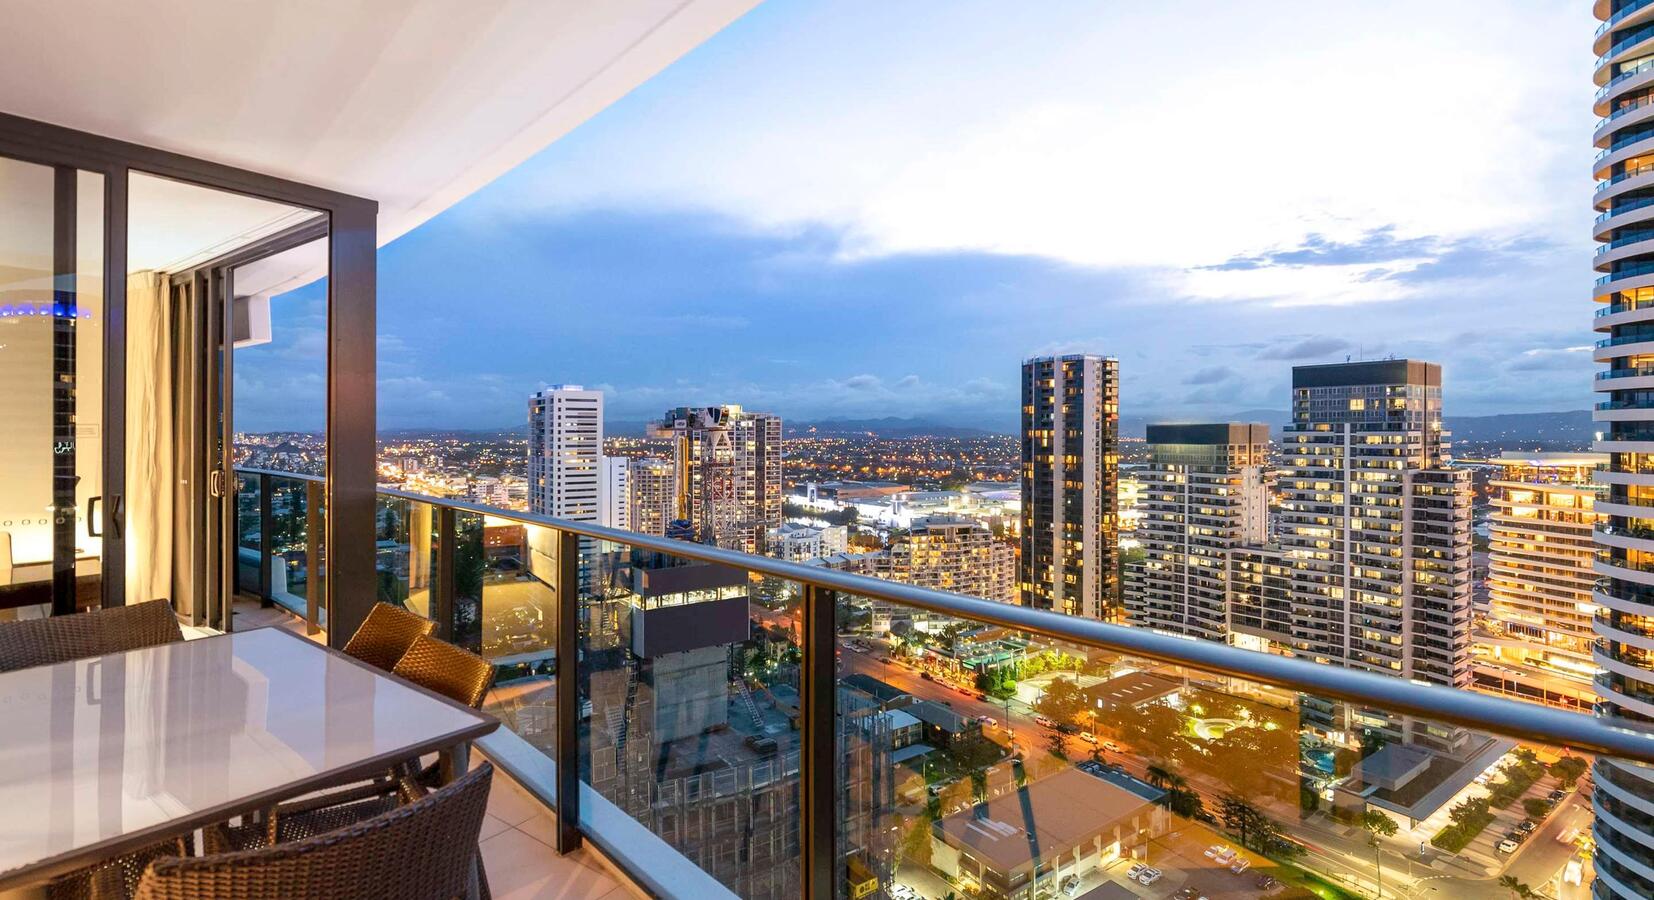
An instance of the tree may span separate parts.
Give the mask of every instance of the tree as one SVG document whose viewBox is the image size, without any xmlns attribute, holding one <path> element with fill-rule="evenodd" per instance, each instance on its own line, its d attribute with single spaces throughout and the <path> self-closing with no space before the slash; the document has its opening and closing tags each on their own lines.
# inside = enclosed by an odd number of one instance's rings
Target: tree
<svg viewBox="0 0 1654 900">
<path fill-rule="evenodd" d="M 1368 832 L 1370 845 L 1373 849 L 1376 877 L 1379 896 L 1383 896 L 1381 855 L 1380 851 L 1381 845 L 1380 837 L 1394 836 L 1400 828 L 1395 820 L 1380 810 L 1367 809 L 1361 814 L 1361 825 Z"/>
<path fill-rule="evenodd" d="M 1449 809 L 1449 818 L 1455 825 L 1465 828 L 1489 815 L 1489 797 L 1471 797 Z"/>
<path fill-rule="evenodd" d="M 1067 678 L 1058 677 L 1053 680 L 1034 706 L 1035 710 L 1049 720 L 1047 740 L 1051 750 L 1058 757 L 1066 759 L 1068 735 L 1065 729 L 1072 726 L 1075 719 L 1086 706 L 1085 695 L 1075 682 Z"/>
<path fill-rule="evenodd" d="M 1393 818 L 1381 811 L 1370 809 L 1362 812 L 1361 823 L 1362 827 L 1375 837 L 1391 837 L 1398 833 L 1399 825 Z"/>
<path fill-rule="evenodd" d="M 1219 816 L 1230 831 L 1237 834 L 1242 846 L 1262 852 L 1278 839 L 1279 831 L 1275 824 L 1239 795 L 1229 793 L 1220 798 Z"/>
<path fill-rule="evenodd" d="M 1519 900 L 1525 900 L 1537 896 L 1534 890 L 1527 884 L 1522 882 L 1513 875 L 1504 875 L 1499 878 L 1498 884 L 1511 892 L 1513 897 Z"/>
<path fill-rule="evenodd" d="M 1186 783 L 1186 779 L 1171 768 L 1169 764 L 1163 761 L 1156 761 L 1147 766 L 1145 773 L 1146 780 L 1154 787 L 1164 789 L 1175 787 L 1181 787 Z"/>
<path fill-rule="evenodd" d="M 903 838 L 902 849 L 904 856 L 922 866 L 927 866 L 931 863 L 932 843 L 932 832 L 931 823 L 935 820 L 933 815 L 928 809 L 915 818 L 913 826 Z"/>
<path fill-rule="evenodd" d="M 1558 779 L 1561 787 L 1565 790 L 1573 788 L 1589 766 L 1583 758 L 1572 756 L 1565 756 L 1550 765 L 1549 773 Z"/>
</svg>

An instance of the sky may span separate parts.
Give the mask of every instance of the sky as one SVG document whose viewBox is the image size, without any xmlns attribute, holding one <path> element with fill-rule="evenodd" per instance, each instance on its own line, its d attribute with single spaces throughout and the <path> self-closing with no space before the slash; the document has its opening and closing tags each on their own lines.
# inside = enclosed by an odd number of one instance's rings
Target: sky
<svg viewBox="0 0 1654 900">
<path fill-rule="evenodd" d="M 379 254 L 379 428 L 497 428 L 525 422 L 527 395 L 551 383 L 601 386 L 612 422 L 651 420 L 671 406 L 734 402 L 799 421 L 893 416 L 1009 431 L 1017 426 L 1019 361 L 1032 355 L 1084 351 L 1120 358 L 1122 414 L 1185 421 L 1288 408 L 1291 365 L 1404 355 L 1442 363 L 1448 415 L 1583 409 L 1590 403 L 1591 33 L 1590 7 L 1568 0 L 1330 4 L 1322 2 L 902 2 L 769 0 L 560 141 Z M 275 299 L 275 343 L 237 354 L 237 424 L 244 429 L 319 428 L 323 420 L 322 288 L 316 284 Z"/>
</svg>

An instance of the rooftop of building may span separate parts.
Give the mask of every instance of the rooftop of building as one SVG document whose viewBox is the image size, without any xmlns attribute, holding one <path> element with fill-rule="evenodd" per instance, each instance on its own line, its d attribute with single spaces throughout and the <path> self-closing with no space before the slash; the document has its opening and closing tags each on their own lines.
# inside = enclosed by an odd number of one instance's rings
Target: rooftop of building
<svg viewBox="0 0 1654 900">
<path fill-rule="evenodd" d="M 1076 769 L 1065 769 L 1023 787 L 944 818 L 935 825 L 949 843 L 966 848 L 999 872 L 1009 872 L 1038 860 L 1049 859 L 1069 851 L 1096 834 L 1111 830 L 1116 823 L 1140 814 L 1154 805 L 1149 799 L 1108 779 Z"/>
<path fill-rule="evenodd" d="M 1181 684 L 1171 679 L 1145 672 L 1134 672 L 1118 676 L 1100 684 L 1084 688 L 1089 698 L 1102 708 L 1134 707 L 1163 698 L 1179 690 Z"/>
<path fill-rule="evenodd" d="M 1441 383 L 1441 368 L 1439 364 L 1409 359 L 1392 359 L 1388 360 L 1293 366 L 1293 388 L 1412 384 L 1439 387 Z"/>
</svg>

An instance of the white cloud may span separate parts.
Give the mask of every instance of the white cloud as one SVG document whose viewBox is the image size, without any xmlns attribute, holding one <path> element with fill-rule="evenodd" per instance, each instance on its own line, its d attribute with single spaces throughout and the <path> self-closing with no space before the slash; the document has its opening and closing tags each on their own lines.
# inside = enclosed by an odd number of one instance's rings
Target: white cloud
<svg viewBox="0 0 1654 900">
<path fill-rule="evenodd" d="M 1159 285 L 1168 293 L 1210 300 L 1261 299 L 1281 304 L 1343 304 L 1408 297 L 1417 287 L 1373 278 L 1375 272 L 1411 269 L 1430 257 L 1382 264 L 1186 271 L 1317 235 L 1343 241 L 1392 225 L 1396 237 L 1494 238 L 1531 233 L 1584 243 L 1568 204 L 1565 218 L 1543 184 L 1564 176 L 1579 185 L 1579 139 L 1590 127 L 1587 74 L 1579 48 L 1592 27 L 1587 9 L 1564 2 L 1330 4 L 1326 3 L 1191 3 L 1045 5 L 1012 13 L 999 4 L 834 7 L 839 20 L 765 31 L 759 22 L 748 46 L 708 45 L 692 76 L 668 72 L 663 86 L 567 153 L 529 174 L 536 189 L 511 194 L 517 204 L 709 208 L 773 230 L 828 223 L 845 229 L 847 257 L 958 250 L 1043 256 L 1082 266 L 1164 269 Z"/>
</svg>

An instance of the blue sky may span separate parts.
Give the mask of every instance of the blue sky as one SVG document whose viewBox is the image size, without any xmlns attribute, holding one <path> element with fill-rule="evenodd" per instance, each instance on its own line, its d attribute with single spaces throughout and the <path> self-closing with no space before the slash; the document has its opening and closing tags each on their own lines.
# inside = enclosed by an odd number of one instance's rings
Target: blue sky
<svg viewBox="0 0 1654 900">
<path fill-rule="evenodd" d="M 1338 5 L 1293 2 L 1120 4 L 880 3 L 771 0 L 534 159 L 380 252 L 380 427 L 497 427 L 522 422 L 527 394 L 550 382 L 602 385 L 612 420 L 643 420 L 677 404 L 733 402 L 799 419 L 906 416 L 1010 430 L 1016 422 L 1018 361 L 1037 353 L 1088 351 L 1121 358 L 1123 414 L 1190 419 L 1285 407 L 1291 364 L 1397 354 L 1443 362 L 1449 414 L 1578 409 L 1589 404 L 1590 11 L 1566 0 Z M 319 285 L 276 298 L 276 343 L 237 355 L 239 426 L 319 428 L 322 418 Z"/>
</svg>

